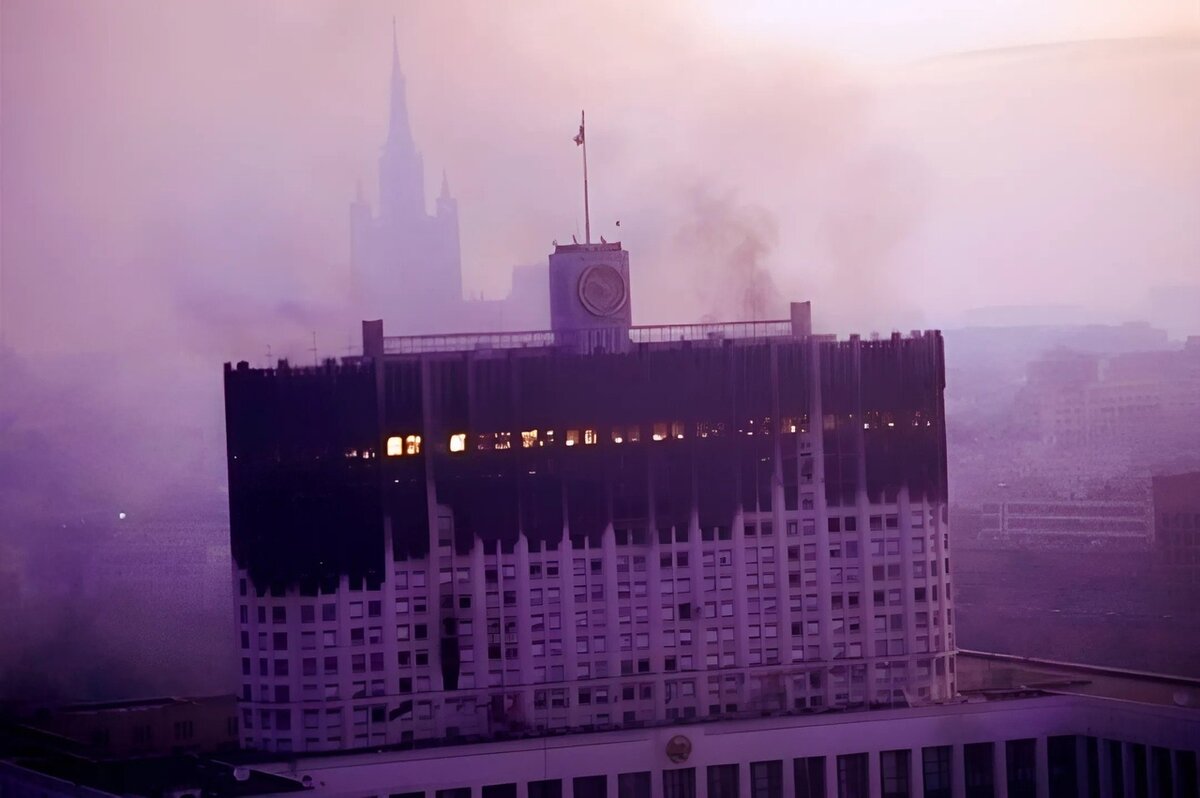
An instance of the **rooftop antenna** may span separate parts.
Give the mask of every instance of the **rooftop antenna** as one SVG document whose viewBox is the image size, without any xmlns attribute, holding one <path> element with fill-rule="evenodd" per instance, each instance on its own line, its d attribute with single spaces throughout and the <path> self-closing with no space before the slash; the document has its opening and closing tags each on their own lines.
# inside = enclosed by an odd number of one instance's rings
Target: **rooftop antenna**
<svg viewBox="0 0 1200 798">
<path fill-rule="evenodd" d="M 582 147 L 583 167 L 583 179 L 585 211 L 585 243 L 591 244 L 590 233 L 590 212 L 589 205 L 587 161 L 586 152 L 585 119 L 584 111 L 581 110 L 581 122 L 578 133 L 574 140 L 577 145 Z"/>
<path fill-rule="evenodd" d="M 312 333 L 312 338 L 313 344 L 310 350 L 312 352 L 314 360 L 314 366 L 318 366 L 317 349 L 317 340 L 316 333 L 314 330 Z"/>
<path fill-rule="evenodd" d="M 268 343 L 266 347 L 266 368 L 270 368 L 272 361 L 272 352 L 271 345 Z"/>
</svg>

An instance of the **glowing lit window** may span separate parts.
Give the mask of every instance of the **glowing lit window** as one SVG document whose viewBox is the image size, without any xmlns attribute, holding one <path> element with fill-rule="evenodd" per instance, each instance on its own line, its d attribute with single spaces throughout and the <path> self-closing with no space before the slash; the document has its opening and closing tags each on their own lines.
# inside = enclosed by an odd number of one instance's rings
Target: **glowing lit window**
<svg viewBox="0 0 1200 798">
<path fill-rule="evenodd" d="M 507 432 L 496 433 L 494 440 L 494 449 L 499 450 L 506 450 L 511 448 L 511 433 Z"/>
<path fill-rule="evenodd" d="M 573 446 L 579 443 L 579 430 L 568 430 L 566 434 L 565 446 Z"/>
<path fill-rule="evenodd" d="M 668 432 L 668 425 L 664 422 L 662 423 L 655 423 L 653 426 L 653 430 L 652 439 L 655 441 L 660 441 L 665 440 Z"/>
<path fill-rule="evenodd" d="M 449 445 L 450 452 L 461 452 L 465 451 L 466 445 L 466 434 L 462 433 L 451 434 Z"/>
<path fill-rule="evenodd" d="M 420 454 L 421 450 L 421 436 L 417 435 L 408 435 L 405 439 L 405 454 L 410 455 Z"/>
<path fill-rule="evenodd" d="M 679 439 L 684 439 L 684 423 L 677 421 L 672 423 L 671 430 L 672 437 Z"/>
<path fill-rule="evenodd" d="M 522 431 L 521 434 L 522 444 L 523 448 L 532 448 L 538 445 L 538 430 L 534 429 L 535 430 Z"/>
<path fill-rule="evenodd" d="M 640 428 L 637 426 L 632 426 L 628 428 L 626 439 L 632 443 L 640 442 Z"/>
<path fill-rule="evenodd" d="M 404 454 L 404 442 L 402 437 L 397 436 L 387 438 L 386 449 L 388 457 L 400 456 Z"/>
<path fill-rule="evenodd" d="M 625 440 L 622 429 L 618 427 L 612 428 L 611 438 L 613 442 L 619 444 L 624 442 Z"/>
<path fill-rule="evenodd" d="M 586 429 L 584 432 L 584 443 L 588 445 L 592 445 L 596 443 L 598 439 L 597 432 L 593 429 Z"/>
</svg>

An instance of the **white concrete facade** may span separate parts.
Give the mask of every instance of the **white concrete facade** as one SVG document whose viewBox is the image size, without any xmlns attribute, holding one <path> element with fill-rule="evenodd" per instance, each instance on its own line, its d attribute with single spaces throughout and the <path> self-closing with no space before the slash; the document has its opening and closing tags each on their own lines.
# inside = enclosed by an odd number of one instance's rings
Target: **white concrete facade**
<svg viewBox="0 0 1200 798">
<path fill-rule="evenodd" d="M 830 707 L 941 701 L 955 695 L 953 618 L 945 507 L 900 496 L 895 504 L 829 508 L 812 484 L 802 489 L 799 510 L 739 513 L 732 527 L 619 543 L 611 526 L 597 549 L 573 548 L 566 539 L 554 550 L 531 550 L 524 537 L 509 554 L 478 541 L 468 556 L 453 553 L 448 516 L 441 519 L 437 552 L 423 561 L 397 561 L 379 590 L 352 590 L 344 578 L 336 595 L 258 597 L 244 572 L 235 572 L 243 676 L 242 745 L 289 752 L 351 748 L 447 737 L 653 724 L 705 717 L 820 710 Z M 453 613 L 463 645 L 458 689 L 445 690 L 440 666 L 439 625 Z M 800 434 L 802 449 L 815 444 Z"/>
<path fill-rule="evenodd" d="M 694 768 L 694 798 L 715 798 L 708 789 L 708 766 L 737 765 L 737 797 L 778 798 L 806 795 L 796 785 L 794 760 L 802 758 L 823 769 L 825 796 L 882 796 L 881 753 L 908 751 L 908 774 L 893 784 L 895 794 L 968 796 L 984 794 L 1008 798 L 1027 786 L 1037 797 L 1098 794 L 1110 798 L 1118 781 L 1126 795 L 1194 796 L 1196 754 L 1200 747 L 1200 714 L 1195 710 L 1084 696 L 1040 696 L 912 708 L 835 713 L 817 716 L 736 720 L 419 750 L 303 757 L 258 767 L 263 770 L 308 781 L 316 795 L 373 798 L 416 793 L 440 797 L 481 798 L 487 785 L 514 785 L 516 796 L 530 795 L 529 783 L 560 779 L 562 797 L 570 798 L 575 777 L 604 776 L 606 798 L 618 798 L 621 774 L 648 773 L 649 793 L 632 793 L 632 798 L 680 798 L 664 787 L 664 771 Z M 1010 780 L 1009 753 L 1022 746 L 1034 753 L 1025 784 Z M 781 779 L 775 784 L 754 781 L 754 763 L 780 762 Z M 838 768 L 854 757 L 867 768 L 863 793 Z M 921 767 L 927 749 L 949 752 L 947 773 Z M 681 734 L 692 750 L 684 761 L 673 761 L 667 754 L 668 741 Z M 978 752 L 989 753 L 993 785 L 987 790 L 978 768 Z M 991 747 L 975 748 L 972 767 L 967 767 L 963 749 L 981 744 Z M 941 788 L 933 782 L 948 775 L 948 784 Z"/>
</svg>

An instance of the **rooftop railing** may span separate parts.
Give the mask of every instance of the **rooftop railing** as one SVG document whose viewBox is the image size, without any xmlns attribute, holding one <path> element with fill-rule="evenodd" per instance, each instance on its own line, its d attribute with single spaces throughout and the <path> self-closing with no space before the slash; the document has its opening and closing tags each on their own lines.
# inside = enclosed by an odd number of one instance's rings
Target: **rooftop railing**
<svg viewBox="0 0 1200 798">
<path fill-rule="evenodd" d="M 418 354 L 436 352 L 468 351 L 482 349 L 505 349 L 553 346 L 555 339 L 554 331 L 524 331 L 520 332 L 452 334 L 413 336 L 396 336 L 384 338 L 384 354 Z"/>
<path fill-rule="evenodd" d="M 774 337 L 792 334 L 792 326 L 790 320 L 770 320 L 765 321 L 704 323 L 642 326 L 630 328 L 630 340 L 635 343 L 651 343 L 681 341 L 717 340 Z"/>
<path fill-rule="evenodd" d="M 384 354 L 416 354 L 496 349 L 537 348 L 553 346 L 557 339 L 553 330 L 489 333 L 473 333 L 384 337 Z M 712 341 L 786 336 L 792 333 L 791 321 L 786 320 L 658 325 L 632 327 L 629 331 L 630 342 L 637 344 L 688 341 Z"/>
</svg>

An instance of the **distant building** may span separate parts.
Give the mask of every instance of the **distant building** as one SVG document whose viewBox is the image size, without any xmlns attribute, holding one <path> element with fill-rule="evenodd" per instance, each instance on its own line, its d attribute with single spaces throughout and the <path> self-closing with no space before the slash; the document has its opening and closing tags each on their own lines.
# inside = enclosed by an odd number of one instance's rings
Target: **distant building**
<svg viewBox="0 0 1200 798">
<path fill-rule="evenodd" d="M 763 322 L 632 327 L 628 254 L 617 243 L 559 245 L 549 259 L 551 330 L 385 338 L 382 322 L 364 322 L 363 355 L 316 368 L 225 366 L 231 521 L 242 670 L 242 740 L 245 747 L 298 751 L 650 724 L 677 720 L 943 701 L 955 695 L 955 638 L 949 566 L 941 337 L 934 331 L 871 341 L 812 335 L 807 303 L 794 305 L 792 319 Z"/>
<path fill-rule="evenodd" d="M 1175 475 L 1153 477 L 1154 518 L 1158 549 L 1167 565 L 1187 575 L 1200 578 L 1200 471 Z"/>
<path fill-rule="evenodd" d="M 510 297 L 501 300 L 463 299 L 458 207 L 444 172 L 432 214 L 427 208 L 424 161 L 414 142 L 407 106 L 406 83 L 394 38 L 390 98 L 389 128 L 378 166 L 379 206 L 374 210 L 361 189 L 350 207 L 350 258 L 354 308 L 360 318 L 383 318 L 391 328 L 404 332 L 446 332 L 479 329 L 532 329 L 545 325 L 545 268 L 529 267 L 514 269 Z"/>
<path fill-rule="evenodd" d="M 212 752 L 234 749 L 238 746 L 237 700 L 234 695 L 194 698 L 170 697 L 87 703 L 61 706 L 41 712 L 32 722 L 37 728 L 56 733 L 85 745 L 98 755 L 108 757 L 148 756 L 180 752 Z"/>
<path fill-rule="evenodd" d="M 1200 415 L 1200 338 L 1190 338 L 1182 349 L 1118 354 L 1106 358 L 1067 351 L 1052 352 L 1029 364 L 1027 383 L 1021 400 L 1033 415 L 1044 440 L 1059 447 L 1131 447 L 1145 452 L 1167 447 L 1163 455 L 1170 456 L 1172 446 L 1181 454 L 1200 443 L 1200 430 L 1194 422 Z"/>
<path fill-rule="evenodd" d="M 1149 506 L 1144 501 L 1046 500 L 1015 500 L 983 503 L 981 520 L 981 537 L 1023 546 L 1096 546 L 1138 548 L 1148 548 L 1153 540 L 1153 528 Z"/>
</svg>

